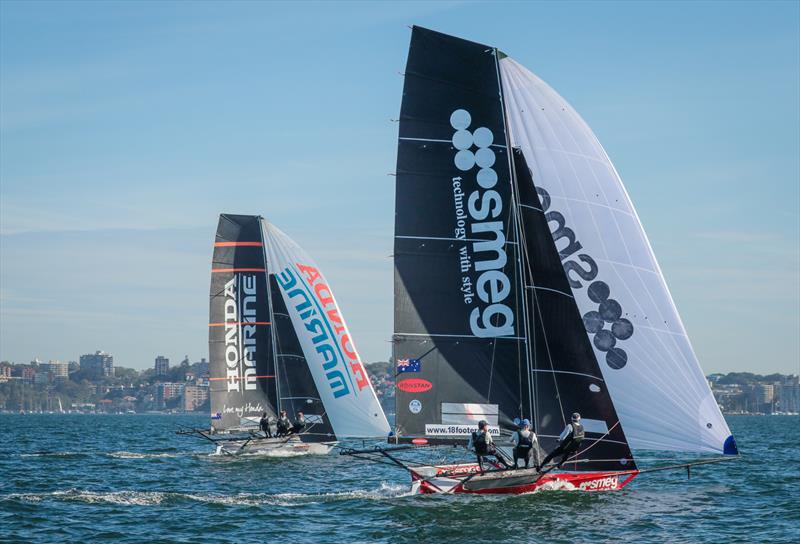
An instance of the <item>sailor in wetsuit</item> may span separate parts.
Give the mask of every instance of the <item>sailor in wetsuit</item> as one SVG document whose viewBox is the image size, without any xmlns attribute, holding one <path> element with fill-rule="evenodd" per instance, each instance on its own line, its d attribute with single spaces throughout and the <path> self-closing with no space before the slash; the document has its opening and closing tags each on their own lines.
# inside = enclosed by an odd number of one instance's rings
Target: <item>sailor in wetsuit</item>
<svg viewBox="0 0 800 544">
<path fill-rule="evenodd" d="M 499 454 L 490 434 L 487 421 L 481 420 L 478 424 L 478 431 L 472 433 L 470 440 L 467 447 L 475 451 L 480 470 L 483 471 L 483 462 L 486 456 L 494 456 L 497 461 L 506 469 L 511 468 L 502 456 L 503 455 Z"/>
<path fill-rule="evenodd" d="M 272 438 L 272 435 L 270 426 L 269 419 L 266 412 L 263 412 L 259 424 L 260 430 L 265 433 L 265 438 Z"/>
<path fill-rule="evenodd" d="M 290 434 L 292 428 L 292 424 L 288 418 L 286 410 L 281 410 L 280 415 L 277 421 L 276 437 L 284 437 Z"/>
<path fill-rule="evenodd" d="M 584 428 L 581 422 L 581 416 L 578 412 L 572 414 L 571 421 L 562 432 L 559 438 L 560 442 L 559 446 L 545 458 L 541 465 L 537 466 L 537 470 L 543 467 L 556 456 L 561 455 L 561 458 L 557 465 L 558 468 L 561 468 L 568 456 L 577 450 L 585 435 Z"/>
<path fill-rule="evenodd" d="M 302 411 L 298 411 L 296 416 L 296 420 L 294 422 L 291 430 L 295 434 L 299 434 L 305 429 L 306 425 L 306 420 Z"/>
<path fill-rule="evenodd" d="M 524 419 L 520 424 L 520 428 L 512 434 L 511 440 L 514 447 L 513 451 L 514 459 L 514 468 L 518 468 L 518 460 L 524 460 L 524 467 L 528 468 L 534 448 L 537 443 L 537 437 L 530 429 L 530 420 Z"/>
</svg>

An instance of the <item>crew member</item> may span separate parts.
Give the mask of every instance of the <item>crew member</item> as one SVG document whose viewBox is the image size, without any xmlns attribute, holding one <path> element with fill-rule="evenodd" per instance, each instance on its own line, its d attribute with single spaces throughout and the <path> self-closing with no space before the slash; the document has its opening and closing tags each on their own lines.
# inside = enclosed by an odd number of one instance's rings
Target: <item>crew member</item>
<svg viewBox="0 0 800 544">
<path fill-rule="evenodd" d="M 470 440 L 467 447 L 475 451 L 480 470 L 483 472 L 483 462 L 488 455 L 494 456 L 497 461 L 507 469 L 511 468 L 497 449 L 494 443 L 488 428 L 488 422 L 482 419 L 478 424 L 478 431 L 472 433 Z"/>
<path fill-rule="evenodd" d="M 266 412 L 263 412 L 259 423 L 260 430 L 262 430 L 265 434 L 265 438 L 272 438 L 272 435 L 269 422 L 269 419 Z"/>
<path fill-rule="evenodd" d="M 524 460 L 524 467 L 528 468 L 534 448 L 537 443 L 537 438 L 534 432 L 530 431 L 530 420 L 524 419 L 520 424 L 520 428 L 512 434 L 511 440 L 514 447 L 513 451 L 514 461 L 514 468 L 518 467 L 518 460 Z"/>
<path fill-rule="evenodd" d="M 542 464 L 536 469 L 543 467 L 556 456 L 561 455 L 561 458 L 557 465 L 559 469 L 570 454 L 577 450 L 585 435 L 584 428 L 581 422 L 581 416 L 578 412 L 572 414 L 571 421 L 564 429 L 559 437 L 560 442 L 558 447 L 554 451 L 547 455 Z"/>
<path fill-rule="evenodd" d="M 294 422 L 292 427 L 292 431 L 294 434 L 298 434 L 305 429 L 307 423 L 303 413 L 304 412 L 298 411 L 296 416 L 296 420 Z"/>
<path fill-rule="evenodd" d="M 292 425 L 289 419 L 285 410 L 281 410 L 280 415 L 277 421 L 276 437 L 284 437 L 291 433 Z"/>
</svg>

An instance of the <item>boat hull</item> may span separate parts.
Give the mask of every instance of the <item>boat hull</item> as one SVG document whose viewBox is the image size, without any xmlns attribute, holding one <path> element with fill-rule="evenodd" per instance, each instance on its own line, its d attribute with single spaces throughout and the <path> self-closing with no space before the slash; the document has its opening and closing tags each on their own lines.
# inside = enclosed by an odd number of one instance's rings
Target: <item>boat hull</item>
<svg viewBox="0 0 800 544">
<path fill-rule="evenodd" d="M 218 441 L 216 453 L 222 455 L 243 455 L 248 454 L 280 457 L 285 456 L 310 455 L 327 455 L 337 442 L 303 442 L 297 437 L 289 438 L 275 438 L 269 439 L 261 438 L 245 440 Z"/>
<path fill-rule="evenodd" d="M 493 468 L 482 473 L 477 464 L 460 464 L 422 467 L 415 468 L 412 472 L 412 492 L 423 494 L 447 493 L 496 494 L 518 494 L 549 490 L 574 490 L 590 492 L 611 491 L 622 489 L 637 475 L 639 471 L 613 472 L 566 472 L 541 474 L 534 469 L 500 470 Z"/>
</svg>

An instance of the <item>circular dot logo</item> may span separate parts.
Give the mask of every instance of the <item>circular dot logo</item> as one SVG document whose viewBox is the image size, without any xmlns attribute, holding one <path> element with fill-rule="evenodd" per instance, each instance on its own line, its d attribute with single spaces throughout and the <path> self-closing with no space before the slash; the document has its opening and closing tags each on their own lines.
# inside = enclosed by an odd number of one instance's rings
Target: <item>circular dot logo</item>
<svg viewBox="0 0 800 544">
<path fill-rule="evenodd" d="M 452 142 L 454 147 L 459 150 L 466 150 L 473 146 L 473 134 L 466 130 L 459 130 L 454 133 L 452 138 Z"/>
<path fill-rule="evenodd" d="M 488 169 L 494 165 L 496 159 L 495 154 L 491 149 L 487 148 L 479 148 L 475 153 L 475 161 L 479 167 Z"/>
<path fill-rule="evenodd" d="M 610 331 L 606 330 L 600 330 L 595 336 L 593 341 L 597 349 L 601 351 L 606 352 L 613 348 L 616 344 L 616 340 Z"/>
<path fill-rule="evenodd" d="M 616 300 L 612 299 L 608 299 L 600 304 L 599 308 L 599 312 L 605 321 L 612 322 L 616 321 L 620 318 L 622 313 L 622 309 L 620 305 Z"/>
<path fill-rule="evenodd" d="M 628 320 L 624 318 L 620 318 L 612 324 L 611 331 L 614 336 L 619 340 L 625 340 L 631 337 L 633 333 L 634 329 L 632 323 Z"/>
<path fill-rule="evenodd" d="M 463 130 L 469 127 L 471 123 L 471 115 L 466 110 L 462 109 L 456 109 L 451 115 L 450 119 L 450 123 L 453 128 L 457 130 Z"/>
<path fill-rule="evenodd" d="M 421 412 L 422 408 L 422 404 L 419 400 L 415 399 L 414 399 L 409 402 L 409 411 L 414 414 L 418 414 Z"/>
<path fill-rule="evenodd" d="M 488 148 L 493 142 L 493 135 L 492 131 L 485 127 L 480 127 L 475 130 L 474 135 L 474 144 L 480 148 Z"/>
<path fill-rule="evenodd" d="M 604 282 L 600 281 L 596 281 L 588 286 L 587 293 L 588 297 L 594 302 L 599 304 L 607 300 L 610 294 L 610 289 L 608 285 Z"/>
<path fill-rule="evenodd" d="M 493 169 L 489 168 L 483 168 L 479 170 L 476 178 L 479 185 L 483 188 L 488 189 L 494 187 L 498 181 L 498 177 L 496 173 Z"/>
<path fill-rule="evenodd" d="M 627 353 L 620 348 L 614 348 L 610 349 L 606 354 L 606 361 L 609 366 L 614 369 L 620 369 L 624 367 L 627 363 Z"/>
<path fill-rule="evenodd" d="M 454 161 L 457 168 L 462 171 L 469 171 L 475 165 L 476 159 L 475 155 L 471 151 L 467 150 L 462 150 L 455 154 Z"/>
<path fill-rule="evenodd" d="M 583 317 L 583 321 L 586 331 L 593 334 L 597 333 L 602 330 L 605 324 L 604 320 L 601 316 L 599 312 L 595 311 L 591 311 L 586 313 Z"/>
</svg>

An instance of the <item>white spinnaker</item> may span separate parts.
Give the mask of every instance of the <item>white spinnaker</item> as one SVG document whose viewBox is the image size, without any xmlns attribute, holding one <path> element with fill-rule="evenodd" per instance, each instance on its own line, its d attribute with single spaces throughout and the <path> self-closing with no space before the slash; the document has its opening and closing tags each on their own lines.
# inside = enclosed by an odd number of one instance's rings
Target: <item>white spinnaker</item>
<svg viewBox="0 0 800 544">
<path fill-rule="evenodd" d="M 574 269 L 568 272 L 576 302 L 587 326 L 587 331 L 631 448 L 726 453 L 735 453 L 730 431 L 717 405 L 695 355 L 643 228 L 620 178 L 606 153 L 589 127 L 562 97 L 535 75 L 509 57 L 499 62 L 512 146 L 521 148 L 536 186 L 545 189 L 551 199 L 549 206 L 544 202 L 552 231 L 562 225 L 572 231 L 581 248 L 570 243 L 568 230 L 562 229 L 555 241 L 565 263 L 572 260 Z M 621 365 L 619 356 L 608 361 L 609 347 L 625 351 L 628 360 Z M 633 333 L 627 338 L 626 323 L 621 323 L 611 332 L 621 307 L 621 317 L 632 323 Z M 610 299 L 618 301 L 619 308 L 612 303 L 599 304 Z M 598 312 L 602 310 L 606 319 L 598 319 Z M 596 268 L 596 277 L 592 277 L 591 268 Z M 591 284 L 594 300 L 589 298 Z M 605 332 L 597 331 L 601 323 Z M 582 270 L 586 280 L 577 271 Z"/>
<path fill-rule="evenodd" d="M 267 265 L 270 275 L 275 276 L 308 365 L 336 436 L 340 438 L 353 437 L 386 437 L 391 429 L 373 389 L 327 281 L 307 253 L 285 234 L 267 221 L 262 221 L 267 254 Z"/>
</svg>

